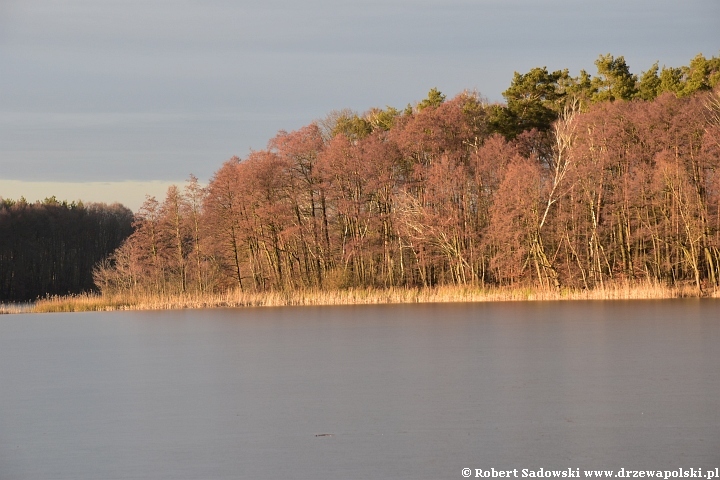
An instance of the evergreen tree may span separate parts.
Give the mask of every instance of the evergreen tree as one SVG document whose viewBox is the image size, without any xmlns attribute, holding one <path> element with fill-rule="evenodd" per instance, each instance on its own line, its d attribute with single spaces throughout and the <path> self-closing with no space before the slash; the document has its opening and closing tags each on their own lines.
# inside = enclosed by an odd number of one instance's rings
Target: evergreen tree
<svg viewBox="0 0 720 480">
<path fill-rule="evenodd" d="M 688 67 L 683 67 L 684 79 L 685 77 L 684 87 L 681 93 L 682 97 L 702 90 L 708 90 L 712 87 L 709 83 L 710 64 L 706 58 L 701 54 L 699 54 L 693 58 Z"/>
<path fill-rule="evenodd" d="M 568 70 L 548 72 L 547 67 L 539 68 L 535 67 L 525 74 L 516 72 L 509 88 L 502 93 L 507 102 L 507 108 L 495 108 L 491 113 L 491 121 L 494 130 L 502 134 L 509 139 L 514 138 L 523 131 L 534 129 L 546 132 L 558 117 L 559 112 L 562 108 L 566 94 L 562 85 L 567 83 L 568 75 Z"/>
<path fill-rule="evenodd" d="M 367 113 L 366 118 L 374 130 L 388 131 L 393 127 L 395 120 L 401 113 L 400 111 L 393 107 L 388 106 L 385 110 L 377 108 L 372 109 Z"/>
<path fill-rule="evenodd" d="M 417 110 L 420 111 L 426 108 L 431 107 L 437 107 L 442 104 L 446 100 L 446 96 L 440 92 L 437 88 L 432 88 L 428 93 L 428 95 L 425 99 L 418 103 Z"/>
<path fill-rule="evenodd" d="M 583 69 L 580 73 L 578 77 L 567 77 L 563 86 L 567 97 L 570 98 L 577 99 L 584 109 L 590 102 L 597 90 L 593 86 L 591 75 Z"/>
<path fill-rule="evenodd" d="M 665 67 L 664 65 L 660 73 L 660 86 L 658 92 L 658 94 L 666 92 L 671 92 L 677 95 L 684 89 L 683 80 L 682 68 Z"/>
<path fill-rule="evenodd" d="M 631 74 L 623 56 L 615 58 L 608 53 L 607 55 L 602 55 L 595 61 L 598 71 L 598 76 L 592 79 L 593 87 L 597 90 L 593 98 L 594 102 L 622 100 L 629 100 L 633 98 L 637 91 L 637 77 Z"/>
<path fill-rule="evenodd" d="M 652 67 L 643 73 L 638 84 L 637 97 L 647 101 L 655 99 L 657 96 L 661 86 L 661 81 L 658 74 L 659 70 L 658 62 L 655 62 Z"/>
</svg>

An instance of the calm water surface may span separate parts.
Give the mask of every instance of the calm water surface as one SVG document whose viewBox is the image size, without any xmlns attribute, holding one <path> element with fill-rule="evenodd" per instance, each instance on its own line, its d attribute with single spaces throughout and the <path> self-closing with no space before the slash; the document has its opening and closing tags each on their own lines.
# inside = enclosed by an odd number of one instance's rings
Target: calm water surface
<svg viewBox="0 0 720 480">
<path fill-rule="evenodd" d="M 460 479 L 462 468 L 530 469 L 595 468 L 720 468 L 720 302 L 711 300 L 674 301 L 526 303 L 241 309 L 160 312 L 0 315 L 0 480 L 9 479 Z"/>
</svg>

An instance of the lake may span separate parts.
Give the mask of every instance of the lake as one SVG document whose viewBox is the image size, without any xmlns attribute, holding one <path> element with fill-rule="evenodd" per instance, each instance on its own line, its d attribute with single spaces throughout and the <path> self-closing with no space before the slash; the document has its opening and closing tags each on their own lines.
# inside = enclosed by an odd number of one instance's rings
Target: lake
<svg viewBox="0 0 720 480">
<path fill-rule="evenodd" d="M 141 312 L 0 315 L 0 479 L 422 479 L 461 479 L 462 468 L 479 469 L 713 469 L 720 466 L 720 300 L 692 299 L 659 301 L 551 302 L 227 309 Z"/>
</svg>

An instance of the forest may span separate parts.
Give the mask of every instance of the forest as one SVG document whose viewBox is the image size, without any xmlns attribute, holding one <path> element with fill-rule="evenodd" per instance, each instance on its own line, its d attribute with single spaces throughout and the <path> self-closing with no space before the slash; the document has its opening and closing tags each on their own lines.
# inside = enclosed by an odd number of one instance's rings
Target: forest
<svg viewBox="0 0 720 480">
<path fill-rule="evenodd" d="M 172 186 L 164 199 L 148 198 L 134 217 L 132 234 L 93 270 L 94 282 L 104 294 L 133 295 L 201 294 L 228 291 L 259 292 L 324 289 L 457 286 L 597 289 L 622 282 L 690 286 L 700 294 L 720 286 L 720 57 L 695 56 L 686 67 L 658 67 L 634 75 L 623 58 L 607 54 L 596 59 L 596 75 L 538 68 L 515 74 L 501 104 L 488 102 L 476 92 L 463 92 L 450 99 L 434 88 L 425 99 L 404 108 L 374 108 L 362 114 L 342 109 L 293 132 L 281 131 L 261 150 L 225 161 L 205 187 L 192 175 L 184 187 Z"/>
<path fill-rule="evenodd" d="M 461 285 L 597 288 L 616 281 L 648 281 L 693 285 L 700 291 L 718 286 L 720 277 L 720 58 L 695 57 L 687 67 L 659 69 L 657 64 L 639 76 L 632 74 L 623 57 L 599 56 L 596 76 L 535 68 L 524 74 L 516 73 L 504 95 L 506 104 L 490 104 L 475 92 L 464 92 L 450 99 L 434 88 L 425 99 L 402 110 L 389 107 L 360 114 L 343 109 L 293 132 L 280 131 L 264 149 L 225 162 L 204 188 L 192 176 L 184 188 L 171 187 L 163 201 L 149 197 L 135 218 L 135 231 L 94 274 L 102 292 L 212 292 L 231 288 L 254 291 L 318 288 Z"/>
<path fill-rule="evenodd" d="M 97 290 L 92 275 L 94 266 L 113 252 L 132 232 L 133 213 L 119 204 L 110 205 L 93 203 L 89 204 L 60 202 L 53 196 L 41 202 L 30 203 L 22 198 L 17 201 L 0 198 L 0 302 L 25 302 L 49 295 L 66 295 Z"/>
</svg>

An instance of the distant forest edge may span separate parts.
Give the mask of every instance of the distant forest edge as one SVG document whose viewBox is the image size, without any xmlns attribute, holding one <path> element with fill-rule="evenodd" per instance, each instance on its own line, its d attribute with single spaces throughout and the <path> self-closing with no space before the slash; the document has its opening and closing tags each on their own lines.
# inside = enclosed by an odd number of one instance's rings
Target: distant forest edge
<svg viewBox="0 0 720 480">
<path fill-rule="evenodd" d="M 22 199 L 16 201 L 0 198 L 0 301 L 20 302 L 32 300 L 48 295 L 62 295 L 97 290 L 92 277 L 93 268 L 115 251 L 132 232 L 133 212 L 119 204 L 110 205 L 94 203 L 89 204 L 60 202 L 53 196 L 41 202 L 29 203 Z"/>
<path fill-rule="evenodd" d="M 500 104 L 490 104 L 476 93 L 464 92 L 450 99 L 434 88 L 425 99 L 402 110 L 373 108 L 362 115 L 349 110 L 336 111 L 294 132 L 281 131 L 261 150 L 224 162 L 205 188 L 192 176 L 184 188 L 170 187 L 163 202 L 150 196 L 134 216 L 132 233 L 93 269 L 95 285 L 106 295 L 214 294 L 232 289 L 249 292 L 360 287 L 433 287 L 442 285 L 595 289 L 623 282 L 657 282 L 672 286 L 693 286 L 699 294 L 720 284 L 720 57 L 695 56 L 688 66 L 674 68 L 654 66 L 639 76 L 631 73 L 623 57 L 603 55 L 596 60 L 597 76 L 535 68 L 524 74 L 516 73 Z M 15 206 L 0 206 L 0 258 L 7 262 L 7 244 L 24 242 L 20 233 L 9 234 L 5 213 Z"/>
</svg>

